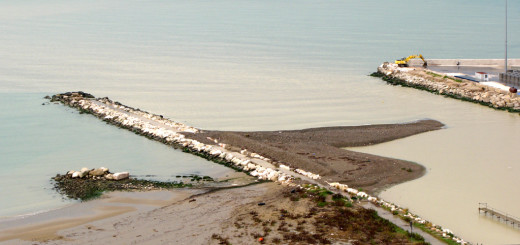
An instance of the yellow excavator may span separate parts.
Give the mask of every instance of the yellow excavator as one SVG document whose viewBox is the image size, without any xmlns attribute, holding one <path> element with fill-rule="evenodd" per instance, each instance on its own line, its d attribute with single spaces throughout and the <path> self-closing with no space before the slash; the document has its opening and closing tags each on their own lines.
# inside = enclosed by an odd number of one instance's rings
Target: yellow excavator
<svg viewBox="0 0 520 245">
<path fill-rule="evenodd" d="M 408 63 L 411 59 L 418 58 L 422 59 L 423 63 L 424 61 L 423 67 L 427 67 L 427 63 L 423 56 L 420 54 L 416 55 L 412 55 L 405 58 L 400 59 L 395 61 L 395 64 L 398 64 L 399 67 L 407 67 L 409 66 Z"/>
</svg>

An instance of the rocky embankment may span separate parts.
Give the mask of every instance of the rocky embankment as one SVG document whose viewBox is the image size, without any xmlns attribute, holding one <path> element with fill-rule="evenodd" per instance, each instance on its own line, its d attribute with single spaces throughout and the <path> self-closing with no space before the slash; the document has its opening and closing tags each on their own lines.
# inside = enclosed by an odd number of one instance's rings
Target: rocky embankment
<svg viewBox="0 0 520 245">
<path fill-rule="evenodd" d="M 105 167 L 95 168 L 96 169 L 91 169 L 84 167 L 79 171 L 71 170 L 67 172 L 66 176 L 73 179 L 76 178 L 82 178 L 98 180 L 120 180 L 125 179 L 129 177 L 129 173 L 127 172 L 110 173 L 109 169 Z"/>
<path fill-rule="evenodd" d="M 176 188 L 191 186 L 191 184 L 185 184 L 182 182 L 165 182 L 145 180 L 130 178 L 128 172 L 111 173 L 108 168 L 102 167 L 93 169 L 83 168 L 79 171 L 72 170 L 63 175 L 59 174 L 52 178 L 54 181 L 54 188 L 60 193 L 72 199 L 77 199 L 86 200 L 100 196 L 103 192 L 108 191 L 148 190 L 152 190 Z"/>
<path fill-rule="evenodd" d="M 283 184 L 291 184 L 295 178 L 292 175 L 276 170 L 271 160 L 253 152 L 235 152 L 228 150 L 226 144 L 221 143 L 214 139 L 208 139 L 215 143 L 214 145 L 205 144 L 185 136 L 186 135 L 202 132 L 202 130 L 173 121 L 162 116 L 153 114 L 123 105 L 108 98 L 96 98 L 90 94 L 82 92 L 67 92 L 69 93 L 58 94 L 48 98 L 53 102 L 59 101 L 66 105 L 77 109 L 81 112 L 91 114 L 106 122 L 131 131 L 149 138 L 183 149 L 183 151 L 191 153 L 230 167 L 240 171 L 245 171 L 261 180 L 269 180 L 279 182 Z M 307 172 L 308 178 L 319 178 L 319 176 Z"/>
<path fill-rule="evenodd" d="M 427 70 L 420 68 L 403 68 L 391 63 L 386 62 L 379 66 L 377 72 L 372 74 L 372 76 L 380 77 L 390 84 L 416 88 L 449 97 L 476 103 L 498 109 L 516 113 L 520 112 L 520 97 L 516 94 L 505 91 L 495 88 L 468 81 L 464 81 L 443 75 Z"/>
</svg>

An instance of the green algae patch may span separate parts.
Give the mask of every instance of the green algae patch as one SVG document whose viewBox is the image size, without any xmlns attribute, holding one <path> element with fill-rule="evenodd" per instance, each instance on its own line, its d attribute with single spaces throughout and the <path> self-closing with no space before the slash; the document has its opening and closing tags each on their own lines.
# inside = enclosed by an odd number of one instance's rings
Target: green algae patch
<svg viewBox="0 0 520 245">
<path fill-rule="evenodd" d="M 192 184 L 188 183 L 187 184 L 180 181 L 167 182 L 148 180 L 130 178 L 122 180 L 92 179 L 72 178 L 66 175 L 61 175 L 59 174 L 52 178 L 54 181 L 54 188 L 61 194 L 72 199 L 78 199 L 84 201 L 99 197 L 105 192 L 116 191 L 140 191 L 157 190 L 179 188 L 192 187 Z"/>
</svg>

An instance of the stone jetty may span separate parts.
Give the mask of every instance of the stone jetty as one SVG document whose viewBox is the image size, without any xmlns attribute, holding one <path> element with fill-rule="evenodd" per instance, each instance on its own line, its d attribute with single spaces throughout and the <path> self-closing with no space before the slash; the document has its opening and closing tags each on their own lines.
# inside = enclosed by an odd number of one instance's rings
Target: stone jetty
<svg viewBox="0 0 520 245">
<path fill-rule="evenodd" d="M 423 68 L 399 67 L 395 64 L 386 62 L 378 67 L 377 72 L 372 74 L 372 76 L 380 77 L 390 84 L 416 88 L 449 97 L 476 103 L 498 109 L 516 113 L 520 112 L 520 98 L 517 94 L 480 84 L 475 82 L 465 81 L 434 72 Z"/>
<path fill-rule="evenodd" d="M 70 107 L 77 108 L 80 112 L 92 114 L 102 120 L 122 128 L 128 129 L 133 132 L 164 143 L 170 145 L 182 148 L 184 152 L 189 152 L 245 172 L 262 180 L 270 180 L 290 185 L 295 178 L 290 174 L 283 170 L 277 170 L 270 159 L 263 157 L 256 153 L 250 152 L 234 152 L 226 148 L 226 144 L 221 143 L 214 139 L 210 139 L 216 144 L 214 145 L 204 144 L 198 141 L 185 136 L 186 135 L 182 133 L 195 134 L 203 131 L 202 130 L 165 118 L 161 115 L 156 115 L 137 109 L 123 105 L 108 98 L 96 98 L 88 93 L 80 92 L 69 92 L 52 96 L 51 102 L 58 101 Z M 306 172 L 301 172 L 313 178 L 317 178 L 317 175 Z"/>
</svg>

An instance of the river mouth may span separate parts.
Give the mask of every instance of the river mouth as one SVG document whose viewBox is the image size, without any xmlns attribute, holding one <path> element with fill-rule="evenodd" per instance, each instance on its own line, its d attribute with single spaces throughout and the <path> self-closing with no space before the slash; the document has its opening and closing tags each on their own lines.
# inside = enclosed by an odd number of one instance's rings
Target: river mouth
<svg viewBox="0 0 520 245">
<path fill-rule="evenodd" d="M 482 118 L 480 122 L 468 127 L 468 124 L 450 123 L 447 129 L 427 135 L 420 135 L 372 146 L 350 148 L 351 150 L 395 158 L 410 160 L 422 164 L 427 170 L 426 175 L 418 179 L 391 187 L 381 192 L 379 196 L 384 199 L 408 208 L 413 212 L 434 223 L 441 224 L 471 242 L 484 241 L 517 241 L 520 234 L 520 229 L 478 213 L 479 203 L 486 202 L 492 206 L 500 206 L 499 210 L 506 210 L 510 214 L 518 217 L 518 209 L 507 201 L 513 198 L 507 190 L 512 186 L 519 184 L 515 176 L 519 170 L 515 160 L 507 156 L 507 150 L 494 148 L 501 138 L 497 134 L 504 136 L 509 132 L 504 131 L 496 124 Z M 473 142 L 472 146 L 476 149 L 469 149 L 462 145 L 467 143 L 466 139 L 478 128 L 484 127 L 480 124 L 491 124 L 498 127 L 489 132 L 478 131 L 488 140 L 485 142 Z M 484 237 L 476 231 L 483 229 L 488 231 Z M 498 111 L 496 116 L 500 117 L 504 112 Z M 427 148 L 433 144 L 437 144 L 435 148 Z M 446 138 L 456 139 L 446 142 Z M 461 156 L 460 151 L 468 153 Z"/>
</svg>

